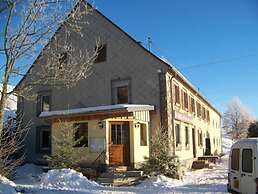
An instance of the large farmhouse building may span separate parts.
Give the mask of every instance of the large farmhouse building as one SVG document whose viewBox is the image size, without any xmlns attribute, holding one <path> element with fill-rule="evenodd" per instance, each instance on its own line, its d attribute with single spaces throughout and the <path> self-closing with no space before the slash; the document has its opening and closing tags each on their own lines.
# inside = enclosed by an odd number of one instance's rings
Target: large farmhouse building
<svg viewBox="0 0 258 194">
<path fill-rule="evenodd" d="M 43 156 L 55 151 L 53 135 L 58 136 L 63 123 L 78 126 L 75 138 L 82 138 L 81 143 L 86 146 L 82 148 L 77 147 L 73 149 L 82 149 L 81 156 L 86 163 L 92 163 L 104 152 L 106 164 L 131 165 L 136 167 L 146 160 L 150 152 L 150 140 L 155 136 L 155 132 L 159 129 L 166 130 L 173 142 L 170 146 L 172 154 L 178 155 L 181 161 L 191 160 L 197 156 L 221 154 L 221 115 L 201 93 L 172 65 L 162 60 L 146 49 L 129 35 L 97 10 L 87 17 L 89 23 L 84 33 L 84 42 L 80 42 L 79 45 L 94 48 L 95 39 L 100 37 L 102 48 L 95 63 L 92 67 L 90 76 L 86 79 L 80 81 L 76 86 L 69 89 L 43 85 L 37 85 L 31 90 L 38 96 L 37 101 L 30 101 L 19 97 L 18 102 L 18 112 L 22 112 L 24 125 L 32 119 L 33 123 L 26 140 L 25 152 L 27 162 L 40 163 L 44 161 Z M 44 53 L 42 53 L 34 63 L 33 67 L 44 65 Z M 56 39 L 62 40 L 62 27 L 55 34 Z M 30 81 L 29 74 L 20 83 Z"/>
</svg>

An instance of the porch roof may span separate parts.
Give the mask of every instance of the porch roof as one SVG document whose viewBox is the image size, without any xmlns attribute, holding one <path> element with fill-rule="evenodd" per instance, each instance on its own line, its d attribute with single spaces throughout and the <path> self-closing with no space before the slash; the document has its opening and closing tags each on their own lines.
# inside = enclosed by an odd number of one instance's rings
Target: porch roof
<svg viewBox="0 0 258 194">
<path fill-rule="evenodd" d="M 43 118 L 58 117 L 68 116 L 83 115 L 91 114 L 106 113 L 132 112 L 141 111 L 150 111 L 154 110 L 154 106 L 153 105 L 137 104 L 117 104 L 115 105 L 110 105 L 91 107 L 83 108 L 79 108 L 66 110 L 62 110 L 52 111 L 42 112 L 39 117 Z"/>
</svg>

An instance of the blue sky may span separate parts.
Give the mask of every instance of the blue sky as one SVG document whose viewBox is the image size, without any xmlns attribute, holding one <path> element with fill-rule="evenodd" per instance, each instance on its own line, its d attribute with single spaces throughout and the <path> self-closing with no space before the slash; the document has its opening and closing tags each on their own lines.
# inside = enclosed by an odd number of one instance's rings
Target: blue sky
<svg viewBox="0 0 258 194">
<path fill-rule="evenodd" d="M 193 0 L 165 0 L 161 1 L 139 0 L 124 1 L 110 0 L 95 0 L 94 4 L 100 11 L 136 39 L 142 42 L 146 46 L 148 36 L 150 36 L 153 42 L 151 51 L 166 58 L 178 67 L 183 73 L 222 113 L 228 102 L 235 96 L 239 96 L 243 104 L 247 106 L 258 117 L 258 12 L 258 0 Z"/>
</svg>

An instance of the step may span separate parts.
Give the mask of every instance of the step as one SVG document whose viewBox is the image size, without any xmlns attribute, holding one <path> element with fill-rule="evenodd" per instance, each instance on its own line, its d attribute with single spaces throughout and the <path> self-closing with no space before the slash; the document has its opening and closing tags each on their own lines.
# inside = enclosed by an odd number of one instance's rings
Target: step
<svg viewBox="0 0 258 194">
<path fill-rule="evenodd" d="M 138 177 L 143 176 L 143 171 L 127 171 L 125 172 L 109 172 L 103 173 L 99 176 L 101 177 L 106 178 L 116 178 L 131 177 Z"/>
<path fill-rule="evenodd" d="M 206 167 L 210 165 L 206 162 L 208 161 L 202 160 L 196 160 L 198 161 L 193 161 L 192 165 L 192 169 L 199 169 L 208 168 Z"/>
<path fill-rule="evenodd" d="M 112 166 L 108 167 L 108 170 L 106 171 L 111 172 L 125 172 L 129 169 L 128 168 L 127 166 Z"/>
<path fill-rule="evenodd" d="M 147 177 L 145 176 L 142 176 L 138 177 L 132 177 L 116 178 L 98 178 L 97 181 L 99 184 L 107 186 L 109 185 L 110 186 L 128 186 L 135 185 L 141 183 L 139 182 L 143 180 Z"/>
</svg>

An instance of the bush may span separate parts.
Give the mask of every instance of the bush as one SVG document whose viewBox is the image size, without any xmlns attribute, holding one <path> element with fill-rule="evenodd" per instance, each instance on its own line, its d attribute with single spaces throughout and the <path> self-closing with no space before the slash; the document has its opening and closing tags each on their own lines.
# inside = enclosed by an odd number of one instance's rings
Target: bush
<svg viewBox="0 0 258 194">
<path fill-rule="evenodd" d="M 158 129 L 160 130 L 157 130 L 156 134 L 151 140 L 151 146 L 150 144 L 151 151 L 150 156 L 147 161 L 143 166 L 143 170 L 148 174 L 155 174 L 153 175 L 161 174 L 173 178 L 179 178 L 179 172 L 178 174 L 179 166 L 179 160 L 177 156 L 173 156 L 169 151 L 170 150 L 169 145 L 172 145 L 172 138 L 170 138 L 167 132 L 162 131 L 162 129 Z"/>
</svg>

